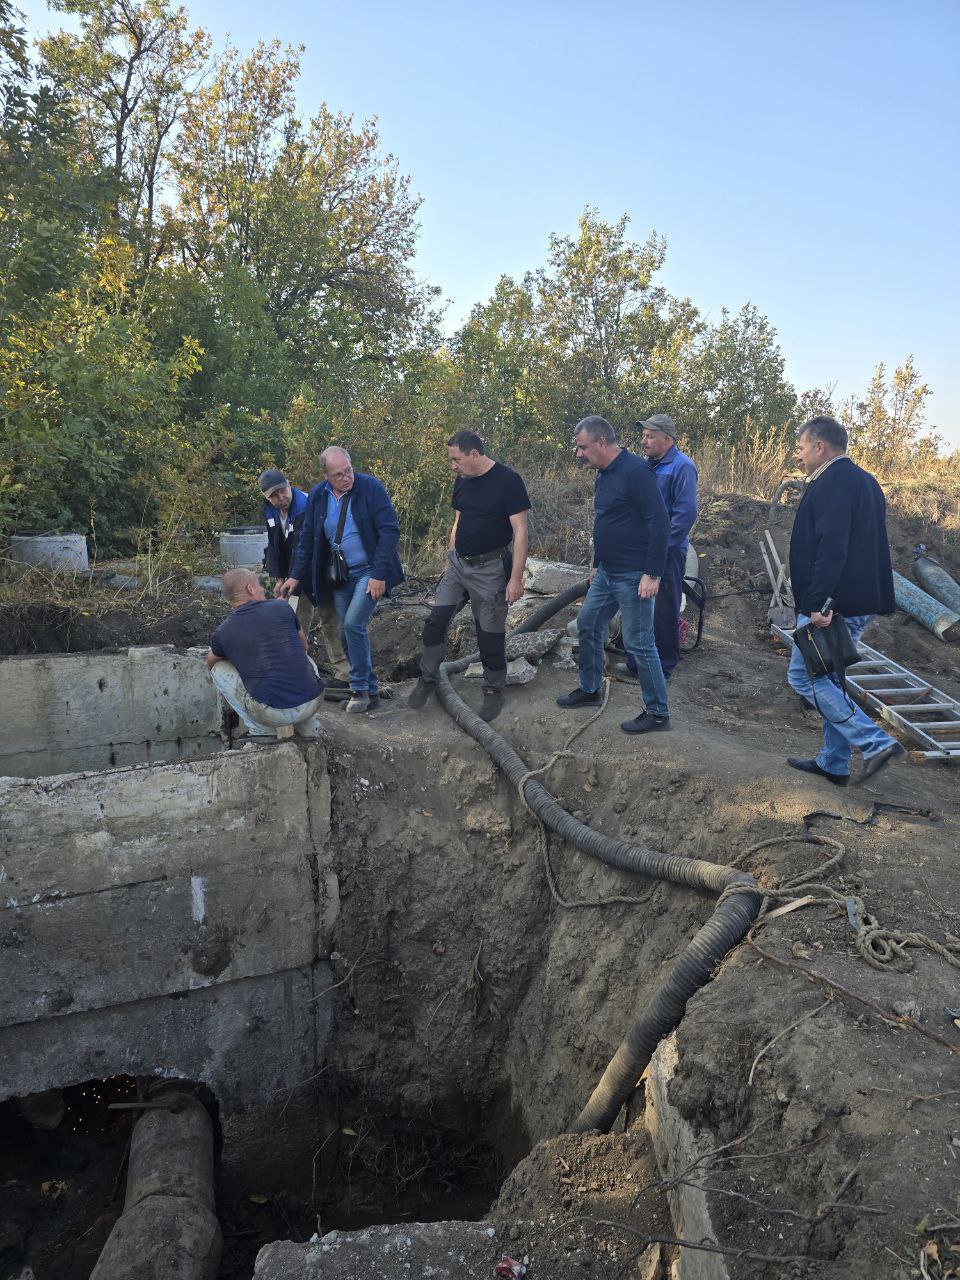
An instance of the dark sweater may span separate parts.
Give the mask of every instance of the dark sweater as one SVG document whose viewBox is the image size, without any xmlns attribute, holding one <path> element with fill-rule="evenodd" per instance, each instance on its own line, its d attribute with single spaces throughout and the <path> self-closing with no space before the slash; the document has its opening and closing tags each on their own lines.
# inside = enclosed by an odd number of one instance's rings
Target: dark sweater
<svg viewBox="0 0 960 1280">
<path fill-rule="evenodd" d="M 797 611 L 807 615 L 819 610 L 829 596 L 837 612 L 848 617 L 871 614 L 891 614 L 895 607 L 891 560 L 885 522 L 885 500 L 878 481 L 843 455 L 806 487 L 795 517 L 790 546 L 790 577 Z"/>
<path fill-rule="evenodd" d="M 669 520 L 653 469 L 645 461 L 624 448 L 609 466 L 597 473 L 595 495 L 594 548 L 594 566 L 601 566 L 607 574 L 619 575 L 644 574 L 659 578 L 664 570 L 669 531 Z"/>
</svg>

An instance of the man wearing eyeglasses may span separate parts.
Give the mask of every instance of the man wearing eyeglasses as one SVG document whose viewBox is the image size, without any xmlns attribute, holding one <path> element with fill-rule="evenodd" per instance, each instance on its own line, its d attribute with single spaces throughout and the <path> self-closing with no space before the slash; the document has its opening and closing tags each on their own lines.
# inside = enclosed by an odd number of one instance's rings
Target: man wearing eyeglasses
<svg viewBox="0 0 960 1280">
<path fill-rule="evenodd" d="M 604 643 L 607 625 L 619 609 L 626 652 L 635 659 L 644 701 L 644 712 L 620 725 L 624 732 L 637 735 L 671 728 L 666 686 L 654 638 L 654 602 L 664 570 L 669 532 L 669 518 L 653 472 L 645 461 L 619 445 L 613 428 L 607 420 L 594 414 L 582 420 L 575 429 L 575 452 L 579 463 L 597 471 L 595 494 L 594 563 L 590 575 L 590 586 L 578 617 L 580 687 L 556 700 L 564 708 L 600 705 L 604 665 Z"/>
<path fill-rule="evenodd" d="M 302 582 L 318 606 L 332 597 L 339 619 L 348 660 L 351 696 L 345 711 L 352 713 L 375 711 L 380 705 L 378 680 L 373 669 L 368 624 L 380 600 L 405 577 L 398 554 L 399 528 L 397 517 L 384 485 L 373 476 L 354 471 L 349 453 L 339 446 L 329 446 L 319 455 L 326 479 L 310 491 L 300 539 L 290 567 L 290 576 L 279 588 L 280 597 L 289 598 Z M 332 581 L 329 569 L 334 558 L 343 564 L 343 574 Z"/>
<path fill-rule="evenodd" d="M 274 580 L 274 589 L 276 594 L 287 578 L 302 527 L 308 500 L 306 493 L 292 486 L 283 472 L 271 467 L 261 473 L 258 482 L 264 501 L 263 514 L 268 540 L 265 559 L 267 572 Z M 316 615 L 333 678 L 326 681 L 327 688 L 348 689 L 349 665 L 341 642 L 339 621 L 331 600 L 316 610 Z M 314 603 L 304 590 L 297 596 L 291 596 L 289 602 L 294 607 L 303 633 L 309 637 L 314 615 Z"/>
</svg>

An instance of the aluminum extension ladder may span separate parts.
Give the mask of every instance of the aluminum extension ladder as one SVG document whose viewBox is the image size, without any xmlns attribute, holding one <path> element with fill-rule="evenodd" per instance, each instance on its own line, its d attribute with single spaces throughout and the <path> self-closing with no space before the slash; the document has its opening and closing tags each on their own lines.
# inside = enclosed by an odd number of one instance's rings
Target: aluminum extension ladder
<svg viewBox="0 0 960 1280">
<path fill-rule="evenodd" d="M 845 679 L 847 686 L 859 702 L 879 715 L 918 743 L 921 749 L 913 754 L 921 759 L 960 762 L 960 702 L 926 682 L 882 653 L 861 642 L 857 645 L 861 660 L 846 668 Z M 772 624 L 770 630 L 793 645 L 793 629 Z"/>
</svg>

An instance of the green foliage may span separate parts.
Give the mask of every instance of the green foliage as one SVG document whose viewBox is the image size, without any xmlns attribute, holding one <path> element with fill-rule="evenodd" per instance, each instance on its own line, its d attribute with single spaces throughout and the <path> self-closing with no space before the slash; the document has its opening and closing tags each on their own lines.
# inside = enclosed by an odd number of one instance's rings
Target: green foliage
<svg viewBox="0 0 960 1280">
<path fill-rule="evenodd" d="M 464 424 L 481 428 L 493 453 L 528 465 L 532 478 L 568 473 L 570 428 L 586 413 L 601 412 L 622 430 L 656 410 L 674 413 L 687 445 L 732 481 L 776 470 L 796 422 L 830 403 L 833 391 L 796 394 L 785 378 L 776 332 L 750 303 L 710 324 L 690 299 L 673 297 L 657 280 L 667 253 L 662 236 L 632 240 L 626 215 L 610 223 L 585 207 L 574 234 L 550 236 L 544 263 L 515 280 L 505 276 L 449 342 L 442 340 L 434 290 L 414 274 L 418 202 L 394 158 L 383 154 L 375 125 L 322 107 L 306 122 L 296 110 L 301 50 L 267 42 L 245 55 L 230 47 L 212 63 L 210 38 L 167 0 L 52 0 L 80 26 L 40 41 L 40 68 L 30 66 L 27 41 L 8 0 L 0 0 L 0 528 L 64 527 L 95 532 L 101 550 L 131 548 L 184 565 L 200 537 L 220 525 L 259 519 L 257 473 L 277 464 L 303 489 L 319 479 L 318 452 L 334 441 L 349 449 L 357 466 L 384 479 L 400 514 L 406 550 L 446 534 L 450 517 L 446 438 Z M 862 456 L 882 466 L 901 448 L 933 449 L 936 439 L 920 434 L 927 394 L 910 360 L 887 381 L 882 365 L 865 397 L 843 406 Z"/>
<path fill-rule="evenodd" d="M 941 442 L 934 433 L 922 434 L 925 418 L 925 403 L 931 392 L 914 366 L 913 357 L 909 356 L 904 363 L 894 370 L 888 385 L 885 365 L 881 362 L 876 367 L 864 397 L 851 396 L 841 408 L 841 417 L 849 429 L 851 449 L 865 465 L 883 473 L 895 469 L 898 461 L 924 454 L 929 459 L 936 456 Z"/>
<path fill-rule="evenodd" d="M 130 542 L 140 524 L 154 519 L 153 479 L 193 447 L 180 416 L 180 387 L 197 366 L 201 352 L 189 341 L 171 358 L 158 359 L 142 319 L 122 308 L 129 280 L 129 250 L 106 241 L 94 256 L 94 272 L 70 291 L 51 296 L 39 316 L 9 334 L 0 350 L 0 380 L 3 390 L 0 454 L 5 460 L 7 513 L 15 527 L 97 529 L 107 543 Z"/>
<path fill-rule="evenodd" d="M 75 158 L 75 120 L 55 86 L 42 79 L 32 90 L 25 38 L 5 0 L 0 0 L 0 191 L 0 330 L 8 324 L 11 316 L 28 312 L 48 294 L 73 282 L 85 264 L 89 242 L 112 192 L 103 172 L 78 165 Z"/>
<path fill-rule="evenodd" d="M 734 316 L 723 310 L 716 326 L 706 324 L 690 300 L 673 298 L 653 279 L 665 260 L 665 241 L 652 233 L 643 244 L 628 240 L 626 216 L 611 225 L 589 208 L 581 215 L 577 237 L 550 237 L 548 267 L 527 274 L 519 284 L 504 276 L 489 302 L 476 307 L 451 346 L 459 374 L 455 411 L 486 425 L 498 439 L 535 439 L 564 446 L 571 427 L 586 413 L 601 413 L 620 428 L 655 411 L 673 412 L 692 448 L 710 439 L 729 447 L 761 425 L 786 433 L 795 420 L 796 395 L 784 377 L 783 362 L 771 324 L 748 303 Z"/>
</svg>

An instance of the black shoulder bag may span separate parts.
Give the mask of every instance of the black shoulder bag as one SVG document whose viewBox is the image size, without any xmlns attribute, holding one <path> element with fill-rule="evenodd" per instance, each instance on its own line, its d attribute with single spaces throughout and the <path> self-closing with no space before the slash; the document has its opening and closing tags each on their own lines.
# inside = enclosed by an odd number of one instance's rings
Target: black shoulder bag
<svg viewBox="0 0 960 1280">
<path fill-rule="evenodd" d="M 808 675 L 813 680 L 834 675 L 851 708 L 851 717 L 855 710 L 846 689 L 845 674 L 846 668 L 859 660 L 859 653 L 843 617 L 835 612 L 829 625 L 825 627 L 817 627 L 811 622 L 797 628 L 794 635 L 794 640 L 803 658 Z M 830 720 L 821 707 L 814 694 L 817 709 L 824 718 Z"/>
<path fill-rule="evenodd" d="M 334 589 L 344 586 L 349 580 L 350 573 L 349 567 L 341 549 L 340 543 L 342 538 L 349 504 L 352 494 L 348 492 L 343 498 L 334 538 L 331 544 L 331 550 L 326 567 L 325 578 L 327 586 Z"/>
</svg>

